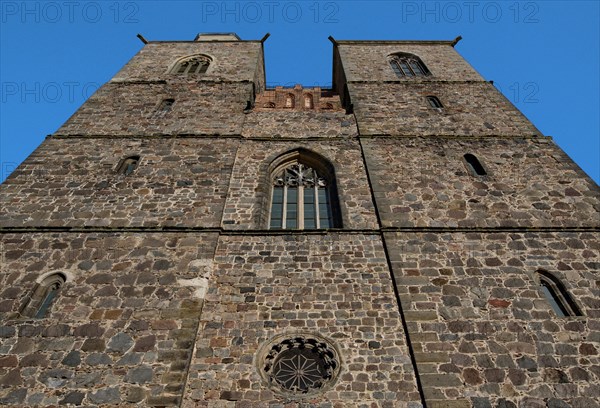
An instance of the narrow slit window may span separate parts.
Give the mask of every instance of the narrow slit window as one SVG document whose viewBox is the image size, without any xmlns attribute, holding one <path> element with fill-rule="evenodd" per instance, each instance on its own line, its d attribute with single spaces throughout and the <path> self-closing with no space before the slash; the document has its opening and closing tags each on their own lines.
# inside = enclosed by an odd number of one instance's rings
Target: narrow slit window
<svg viewBox="0 0 600 408">
<path fill-rule="evenodd" d="M 560 280 L 547 272 L 543 271 L 538 271 L 540 282 L 540 288 L 544 296 L 555 314 L 559 317 L 578 316 L 582 316 L 580 309 L 571 297 Z"/>
<path fill-rule="evenodd" d="M 22 312 L 22 315 L 39 319 L 46 317 L 50 311 L 66 280 L 65 275 L 58 273 L 49 276 L 36 286 L 35 290 L 26 304 Z"/>
<path fill-rule="evenodd" d="M 161 103 L 158 109 L 164 112 L 168 112 L 171 111 L 175 101 L 175 100 L 170 98 L 168 99 L 164 99 Z"/>
<path fill-rule="evenodd" d="M 569 316 L 568 312 L 559 300 L 558 296 L 555 292 L 551 285 L 545 281 L 541 281 L 541 287 L 543 292 L 548 302 L 555 313 L 560 317 L 564 317 Z"/>
<path fill-rule="evenodd" d="M 56 282 L 49 286 L 43 300 L 40 305 L 34 317 L 37 318 L 41 318 L 45 317 L 49 310 L 52 303 L 57 295 L 60 288 L 62 284 Z"/>
<path fill-rule="evenodd" d="M 171 98 L 167 98 L 169 99 L 164 99 L 160 102 L 153 115 L 151 116 L 154 118 L 161 118 L 163 117 L 171 111 L 175 102 L 175 100 Z"/>
<path fill-rule="evenodd" d="M 442 109 L 443 107 L 443 106 L 439 99 L 435 96 L 427 96 L 427 99 L 430 106 L 431 107 L 435 109 Z"/>
<path fill-rule="evenodd" d="M 465 153 L 464 158 L 467 164 L 467 166 L 470 172 L 474 175 L 479 176 L 483 176 L 487 175 L 487 173 L 482 165 L 475 155 L 471 154 L 466 154 Z"/>
<path fill-rule="evenodd" d="M 131 156 L 122 160 L 120 164 L 117 169 L 117 173 L 122 175 L 127 176 L 133 173 L 138 166 L 140 160 L 140 156 Z"/>
</svg>

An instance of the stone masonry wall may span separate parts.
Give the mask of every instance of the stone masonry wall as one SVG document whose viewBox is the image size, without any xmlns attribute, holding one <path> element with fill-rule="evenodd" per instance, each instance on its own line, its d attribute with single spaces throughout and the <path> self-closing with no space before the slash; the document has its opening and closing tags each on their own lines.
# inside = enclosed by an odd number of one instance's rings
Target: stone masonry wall
<svg viewBox="0 0 600 408">
<path fill-rule="evenodd" d="M 599 260 L 600 241 L 597 233 L 554 232 L 540 233 L 506 233 L 500 232 L 478 233 L 445 232 L 441 233 L 386 233 L 386 240 L 397 285 L 429 408 L 445 407 L 478 408 L 552 407 L 592 408 L 600 406 L 600 294 Z M 551 273 L 562 281 L 583 312 L 583 316 L 558 318 L 542 294 L 536 272 L 539 268 Z"/>
<path fill-rule="evenodd" d="M 578 167 L 550 139 L 487 139 L 398 138 L 392 139 L 375 138 L 362 141 L 372 185 L 383 227 L 458 227 L 462 228 L 487 227 L 600 227 L 600 189 L 591 179 L 584 177 Z M 470 174 L 463 156 L 467 153 L 474 154 L 484 166 L 489 175 L 477 176 Z"/>
<path fill-rule="evenodd" d="M 52 138 L 46 140 L 12 175 L 0 188 L 0 221 L 3 227 L 135 227 L 219 227 L 238 143 L 235 139 L 223 140 L 212 139 L 122 138 L 107 139 L 101 138 Z M 137 169 L 129 176 L 117 175 L 116 168 L 121 160 L 131 155 L 140 155 L 141 159 Z"/>
<path fill-rule="evenodd" d="M 419 82 L 442 81 L 483 81 L 482 77 L 458 54 L 454 48 L 446 44 L 408 44 L 404 43 L 392 44 L 376 44 L 372 43 L 354 44 L 340 43 L 338 48 L 347 82 L 374 82 L 387 81 L 412 83 Z M 423 78 L 398 78 L 390 66 L 387 56 L 399 52 L 410 53 L 419 57 L 433 75 Z"/>
<path fill-rule="evenodd" d="M 0 406 L 55 406 L 59 405 L 112 406 L 172 406 L 179 403 L 195 338 L 207 283 L 212 271 L 212 261 L 217 234 L 130 234 L 124 233 L 80 234 L 40 233 L 36 234 L 4 234 L 0 236 L 0 252 L 3 258 L 0 264 L 0 312 L 2 316 L 0 331 Z M 17 314 L 22 302 L 31 292 L 36 281 L 46 274 L 58 271 L 67 275 L 67 280 L 53 304 L 49 316 L 43 319 L 22 318 Z"/>
<path fill-rule="evenodd" d="M 309 111 L 298 112 L 282 111 L 264 111 L 250 112 L 245 118 L 243 126 L 243 136 L 250 138 L 267 138 L 271 139 L 290 138 L 298 139 L 315 138 L 337 138 L 342 137 L 349 138 L 357 136 L 357 127 L 354 115 L 348 115 L 343 111 L 322 111 L 317 113 Z"/>
<path fill-rule="evenodd" d="M 23 163 L 0 188 L 0 406 L 155 406 L 269 408 L 423 408 L 422 393 L 429 408 L 600 408 L 600 238 L 600 188 L 446 43 L 338 43 L 334 49 L 334 90 L 294 88 L 297 103 L 312 92 L 318 110 L 301 105 L 286 110 L 284 89 L 265 92 L 261 42 L 255 41 L 150 42 Z M 283 154 L 302 149 L 321 157 L 333 167 L 343 228 L 329 231 L 267 231 L 271 188 L 269 166 Z M 276 336 L 319 336 L 334 345 L 341 365 L 339 374 L 319 392 L 308 395 L 287 395 L 266 379 L 264 358 Z M 560 278 L 584 315 L 558 319 L 541 292 L 538 275 L 540 268 Z M 24 318 L 20 313 L 39 282 L 57 271 L 68 277 L 45 319 Z M 419 78 L 397 78 L 386 58 L 397 51 L 418 54 L 433 75 Z M 180 57 L 202 53 L 213 59 L 206 74 L 181 76 L 167 73 Z M 138 168 L 127 177 L 115 174 L 119 161 L 130 155 L 141 155 Z M 472 175 L 463 161 L 466 153 L 477 155 L 488 175 Z M 431 109 L 425 96 L 436 95 L 445 107 Z M 343 98 L 330 106 L 319 104 L 337 93 Z M 169 111 L 158 109 L 166 98 L 175 100 Z M 258 105 L 245 109 L 256 93 Z M 345 93 L 346 78 L 353 114 Z"/>
<path fill-rule="evenodd" d="M 278 156 L 299 148 L 304 148 L 320 155 L 334 166 L 343 227 L 347 229 L 373 229 L 377 227 L 374 209 L 361 156 L 360 147 L 356 140 L 333 139 L 326 141 L 301 141 L 295 142 L 285 141 L 244 141 L 238 149 L 223 215 L 223 228 L 240 230 L 267 229 L 271 189 L 268 167 Z"/>
<path fill-rule="evenodd" d="M 222 236 L 216 249 L 214 277 L 206 298 L 196 349 L 190 371 L 189 385 L 186 389 L 184 407 L 234 407 L 417 407 L 421 406 L 399 316 L 383 248 L 379 235 L 341 234 L 270 236 Z M 293 337 L 299 333 L 317 333 L 330 339 L 338 345 L 342 368 L 338 380 L 324 393 L 308 398 L 282 397 L 261 378 L 264 361 L 256 357 L 257 349 L 275 335 L 286 334 Z"/>
<path fill-rule="evenodd" d="M 198 77 L 197 81 L 232 82 L 243 81 L 251 83 L 255 80 L 255 74 L 264 72 L 260 42 L 255 41 L 223 42 L 152 42 L 144 46 L 114 77 L 111 82 L 130 80 L 142 81 L 172 79 L 178 75 L 167 73 L 180 58 L 197 54 L 205 54 L 213 59 L 206 73 Z"/>
<path fill-rule="evenodd" d="M 348 86 L 361 136 L 378 135 L 409 136 L 528 136 L 541 134 L 493 85 L 484 82 L 474 83 L 422 82 L 415 83 L 349 83 Z M 440 100 L 444 107 L 440 109 L 431 108 L 425 96 L 435 96 Z"/>
<path fill-rule="evenodd" d="M 248 101 L 252 99 L 252 83 L 221 83 L 199 82 L 185 78 L 177 78 L 163 81 L 141 83 L 137 82 L 109 82 L 102 87 L 92 96 L 83 105 L 55 134 L 62 135 L 95 135 L 110 136 L 127 135 L 132 136 L 179 135 L 240 135 L 244 118 L 243 111 Z M 170 112 L 161 112 L 160 105 L 164 99 L 175 99 Z"/>
</svg>

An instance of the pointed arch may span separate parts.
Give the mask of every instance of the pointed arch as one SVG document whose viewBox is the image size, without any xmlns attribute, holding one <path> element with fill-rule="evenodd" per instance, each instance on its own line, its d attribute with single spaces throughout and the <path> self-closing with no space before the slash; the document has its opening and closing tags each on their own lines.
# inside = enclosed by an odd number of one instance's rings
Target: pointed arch
<svg viewBox="0 0 600 408">
<path fill-rule="evenodd" d="M 21 310 L 21 315 L 38 319 L 44 318 L 50 312 L 51 308 L 67 279 L 64 273 L 59 272 L 50 274 L 35 286 L 31 294 L 24 304 Z"/>
<path fill-rule="evenodd" d="M 431 73 L 419 57 L 413 54 L 401 52 L 388 55 L 388 61 L 391 67 L 398 78 L 431 76 Z"/>
<path fill-rule="evenodd" d="M 426 98 L 431 108 L 437 109 L 441 109 L 444 107 L 440 100 L 436 96 L 430 95 L 431 96 L 426 96 Z"/>
<path fill-rule="evenodd" d="M 123 158 L 120 162 L 117 167 L 116 172 L 122 175 L 127 176 L 133 173 L 138 166 L 141 158 L 139 155 L 134 155 Z"/>
<path fill-rule="evenodd" d="M 320 155 L 306 149 L 301 148 L 286 153 L 275 159 L 269 167 L 269 178 L 271 190 L 269 205 L 268 229 L 314 229 L 341 228 L 341 222 L 334 167 L 330 162 Z"/>
<path fill-rule="evenodd" d="M 561 317 L 576 316 L 581 316 L 583 315 L 577 304 L 571 297 L 563 283 L 556 277 L 552 274 L 544 270 L 538 270 L 537 273 L 539 279 L 540 289 L 546 299 L 557 316 Z"/>
<path fill-rule="evenodd" d="M 173 74 L 182 75 L 200 75 L 206 73 L 213 60 L 209 56 L 202 54 L 195 54 L 178 59 L 169 71 L 169 73 Z"/>
<path fill-rule="evenodd" d="M 472 175 L 477 176 L 484 176 L 488 174 L 484 167 L 475 155 L 468 153 L 463 156 L 467 168 Z"/>
</svg>

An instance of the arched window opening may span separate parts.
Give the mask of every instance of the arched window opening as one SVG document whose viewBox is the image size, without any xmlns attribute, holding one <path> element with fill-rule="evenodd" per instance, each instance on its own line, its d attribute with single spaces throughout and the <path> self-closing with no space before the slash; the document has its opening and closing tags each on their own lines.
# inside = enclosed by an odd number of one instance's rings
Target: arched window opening
<svg viewBox="0 0 600 408">
<path fill-rule="evenodd" d="M 160 104 L 158 110 L 159 110 L 166 113 L 167 112 L 171 111 L 172 108 L 175 102 L 175 100 L 171 98 L 167 98 L 169 99 L 164 99 Z"/>
<path fill-rule="evenodd" d="M 313 99 L 312 95 L 305 95 L 304 98 L 304 107 L 308 109 L 312 109 L 313 107 Z"/>
<path fill-rule="evenodd" d="M 117 173 L 122 175 L 127 176 L 134 172 L 135 170 L 138 166 L 140 160 L 140 156 L 135 155 L 137 156 L 130 156 L 122 160 L 118 167 L 117 168 Z"/>
<path fill-rule="evenodd" d="M 152 116 L 155 118 L 159 118 L 163 117 L 172 110 L 173 106 L 175 102 L 175 99 L 169 98 L 165 99 L 163 99 L 159 104 L 154 113 Z"/>
<path fill-rule="evenodd" d="M 398 53 L 390 56 L 389 58 L 389 62 L 394 72 L 399 78 L 408 77 L 414 77 L 432 75 L 423 62 L 416 55 L 405 53 Z"/>
<path fill-rule="evenodd" d="M 337 216 L 339 213 L 337 200 L 335 182 L 332 171 L 328 171 L 325 166 L 321 166 L 313 160 L 305 160 L 295 152 L 292 159 L 275 168 L 271 176 L 272 187 L 269 224 L 270 229 L 320 229 L 341 227 Z"/>
<path fill-rule="evenodd" d="M 332 110 L 333 108 L 333 104 L 331 103 L 325 103 L 322 108 L 324 110 Z"/>
<path fill-rule="evenodd" d="M 430 106 L 431 107 L 435 109 L 442 109 L 443 107 L 443 106 L 440 100 L 435 96 L 427 96 L 427 99 Z"/>
<path fill-rule="evenodd" d="M 49 276 L 36 286 L 30 298 L 26 303 L 21 313 L 22 315 L 39 319 L 43 318 L 47 316 L 52 306 L 62 287 L 66 281 L 66 277 L 61 273 L 57 273 Z"/>
<path fill-rule="evenodd" d="M 268 102 L 264 104 L 264 107 L 267 108 L 275 108 L 275 103 L 271 102 Z"/>
<path fill-rule="evenodd" d="M 202 74 L 206 73 L 211 62 L 211 60 L 209 57 L 202 55 L 196 55 L 184 59 L 180 61 L 175 65 L 171 71 L 171 73 L 182 75 L 187 75 Z"/>
<path fill-rule="evenodd" d="M 286 94 L 285 107 L 288 108 L 294 108 L 295 104 L 294 99 L 294 95 L 292 94 L 288 94 L 287 96 Z"/>
<path fill-rule="evenodd" d="M 545 297 L 553 310 L 558 317 L 579 316 L 583 316 L 579 308 L 568 293 L 561 281 L 546 271 L 538 271 L 540 282 L 540 288 Z"/>
<path fill-rule="evenodd" d="M 472 154 L 465 154 L 464 156 L 465 162 L 466 160 L 467 167 L 471 174 L 478 176 L 483 176 L 487 175 L 487 173 L 483 166 L 477 158 L 477 157 Z"/>
</svg>

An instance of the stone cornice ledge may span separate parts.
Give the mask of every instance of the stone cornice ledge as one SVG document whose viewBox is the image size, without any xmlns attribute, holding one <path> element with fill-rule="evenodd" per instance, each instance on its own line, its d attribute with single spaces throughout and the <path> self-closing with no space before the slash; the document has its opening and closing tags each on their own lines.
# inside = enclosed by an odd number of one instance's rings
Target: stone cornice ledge
<svg viewBox="0 0 600 408">
<path fill-rule="evenodd" d="M 363 234 L 398 233 L 496 233 L 542 233 L 565 232 L 579 233 L 592 232 L 600 232 L 600 226 L 578 227 L 457 227 L 384 227 L 380 229 L 337 229 L 315 230 L 283 230 L 255 229 L 239 230 L 216 227 L 179 227 L 175 226 L 169 227 L 98 227 L 93 226 L 71 227 L 60 227 L 41 226 L 37 227 L 0 227 L 0 234 L 21 233 L 140 233 L 175 233 L 218 233 L 224 235 L 317 235 L 340 234 Z"/>
</svg>

